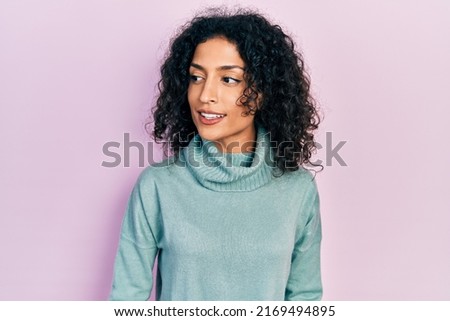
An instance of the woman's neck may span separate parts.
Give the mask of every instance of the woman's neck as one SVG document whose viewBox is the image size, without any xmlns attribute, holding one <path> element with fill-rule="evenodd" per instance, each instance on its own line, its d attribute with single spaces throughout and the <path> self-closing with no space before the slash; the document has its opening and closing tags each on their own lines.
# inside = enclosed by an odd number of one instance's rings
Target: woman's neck
<svg viewBox="0 0 450 321">
<path fill-rule="evenodd" d="M 256 146 L 256 130 L 254 124 L 250 129 L 244 132 L 241 132 L 222 140 L 212 141 L 216 147 L 219 152 L 224 153 L 254 153 Z"/>
</svg>

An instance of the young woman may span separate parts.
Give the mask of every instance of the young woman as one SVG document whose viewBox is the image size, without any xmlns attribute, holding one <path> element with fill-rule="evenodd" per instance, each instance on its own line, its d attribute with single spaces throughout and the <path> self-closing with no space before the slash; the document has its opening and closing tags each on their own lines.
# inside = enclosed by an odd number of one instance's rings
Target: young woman
<svg viewBox="0 0 450 321">
<path fill-rule="evenodd" d="M 204 15 L 195 17 L 172 42 L 169 53 L 161 69 L 160 94 L 154 110 L 154 136 L 157 141 L 164 141 L 172 155 L 167 161 L 147 167 L 140 176 L 131 194 L 123 223 L 110 298 L 114 300 L 147 300 L 153 284 L 152 268 L 158 255 L 156 290 L 158 300 L 319 300 L 322 295 L 320 264 L 321 230 L 318 193 L 313 177 L 305 167 L 312 164 L 310 158 L 315 145 L 313 132 L 318 126 L 319 118 L 309 91 L 310 83 L 304 70 L 302 57 L 295 49 L 292 39 L 278 26 L 270 23 L 261 15 L 250 11 L 226 12 L 214 10 Z"/>
</svg>

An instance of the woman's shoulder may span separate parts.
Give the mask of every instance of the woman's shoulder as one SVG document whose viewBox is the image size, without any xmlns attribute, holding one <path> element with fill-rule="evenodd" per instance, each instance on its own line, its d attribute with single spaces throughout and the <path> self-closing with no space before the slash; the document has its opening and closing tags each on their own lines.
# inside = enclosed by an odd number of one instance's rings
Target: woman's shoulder
<svg viewBox="0 0 450 321">
<path fill-rule="evenodd" d="M 172 156 L 159 161 L 149 165 L 143 169 L 138 178 L 138 184 L 143 184 L 147 185 L 150 183 L 155 183 L 159 181 L 167 181 L 168 177 L 173 177 L 177 175 L 179 167 L 184 167 L 179 165 L 179 161 L 176 157 Z"/>
<path fill-rule="evenodd" d="M 293 179 L 299 181 L 314 181 L 315 179 L 316 173 L 312 170 L 302 167 L 297 168 L 299 169 L 289 171 L 285 171 L 282 176 L 285 176 L 291 179 Z"/>
<path fill-rule="evenodd" d="M 301 167 L 296 170 L 292 171 L 288 171 L 283 174 L 282 177 L 284 176 L 286 181 L 290 184 L 293 188 L 312 193 L 317 193 L 316 173 L 312 170 L 302 167 Z"/>
</svg>

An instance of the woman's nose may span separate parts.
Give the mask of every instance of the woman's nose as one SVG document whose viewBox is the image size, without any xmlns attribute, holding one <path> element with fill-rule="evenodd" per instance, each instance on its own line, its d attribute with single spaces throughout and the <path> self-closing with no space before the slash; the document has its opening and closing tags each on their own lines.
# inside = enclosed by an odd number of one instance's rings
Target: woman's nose
<svg viewBox="0 0 450 321">
<path fill-rule="evenodd" d="M 205 81 L 200 97 L 201 102 L 206 104 L 211 103 L 215 103 L 218 101 L 217 92 L 217 86 L 216 86 L 211 82 L 213 81 Z"/>
</svg>

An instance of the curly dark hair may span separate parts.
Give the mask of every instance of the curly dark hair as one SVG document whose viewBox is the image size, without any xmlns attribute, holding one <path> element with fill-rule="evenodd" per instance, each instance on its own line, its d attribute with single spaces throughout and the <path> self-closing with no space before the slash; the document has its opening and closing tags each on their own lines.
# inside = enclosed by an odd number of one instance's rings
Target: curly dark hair
<svg viewBox="0 0 450 321">
<path fill-rule="evenodd" d="M 247 86 L 239 100 L 246 110 L 244 114 L 254 114 L 256 123 L 261 124 L 270 134 L 276 165 L 281 172 L 298 170 L 300 166 L 318 166 L 310 161 L 312 153 L 316 148 L 313 131 L 317 129 L 320 121 L 315 102 L 310 93 L 310 79 L 306 72 L 302 55 L 296 49 L 292 38 L 283 32 L 280 26 L 271 24 L 266 18 L 257 12 L 246 9 L 239 9 L 233 13 L 223 8 L 210 8 L 182 27 L 180 33 L 172 40 L 170 49 L 161 68 L 161 79 L 158 84 L 159 94 L 153 112 L 154 129 L 152 134 L 155 141 L 164 143 L 166 150 L 177 156 L 181 147 L 187 146 L 190 139 L 197 131 L 191 117 L 187 94 L 190 79 L 189 68 L 197 45 L 215 37 L 223 37 L 235 45 L 245 64 L 244 77 Z M 256 109 L 255 102 L 260 94 L 262 98 Z"/>
</svg>

